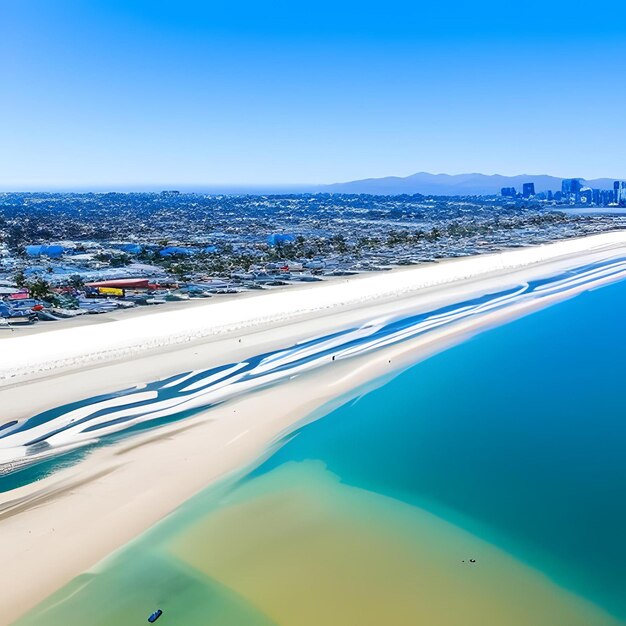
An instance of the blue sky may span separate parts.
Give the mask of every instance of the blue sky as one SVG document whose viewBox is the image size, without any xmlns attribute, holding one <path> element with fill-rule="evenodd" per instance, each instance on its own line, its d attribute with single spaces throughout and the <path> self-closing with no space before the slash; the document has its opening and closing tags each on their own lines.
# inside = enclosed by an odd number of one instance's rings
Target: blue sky
<svg viewBox="0 0 626 626">
<path fill-rule="evenodd" d="M 180 185 L 313 183 L 419 172 L 547 173 L 561 176 L 626 177 L 626 82 L 623 77 L 626 54 L 626 9 L 622 3 L 599 0 L 593 3 L 527 0 L 523 3 L 470 1 L 408 2 L 215 2 L 140 0 L 0 0 L 0 189 L 79 187 L 118 188 Z"/>
</svg>

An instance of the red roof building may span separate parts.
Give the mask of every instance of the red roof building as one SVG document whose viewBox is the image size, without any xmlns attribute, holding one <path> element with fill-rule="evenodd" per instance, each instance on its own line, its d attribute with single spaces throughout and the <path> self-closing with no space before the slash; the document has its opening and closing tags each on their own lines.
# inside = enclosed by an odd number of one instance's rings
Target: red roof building
<svg viewBox="0 0 626 626">
<path fill-rule="evenodd" d="M 150 289 L 150 284 L 148 279 L 136 278 L 131 278 L 129 279 L 118 279 L 87 283 L 86 286 L 90 287 L 101 288 L 136 289 Z"/>
</svg>

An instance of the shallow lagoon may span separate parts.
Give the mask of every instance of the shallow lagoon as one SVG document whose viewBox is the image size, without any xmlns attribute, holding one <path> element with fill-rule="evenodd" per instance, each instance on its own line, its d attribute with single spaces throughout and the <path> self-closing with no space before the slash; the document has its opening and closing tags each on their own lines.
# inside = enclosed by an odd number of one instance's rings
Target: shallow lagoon
<svg viewBox="0 0 626 626">
<path fill-rule="evenodd" d="M 157 605 L 164 609 L 163 623 L 236 625 L 377 624 L 491 624 L 602 625 L 626 623 L 626 495 L 626 409 L 624 387 L 626 371 L 626 283 L 618 283 L 580 296 L 485 333 L 418 364 L 381 386 L 306 426 L 245 478 L 206 491 L 130 545 L 50 598 L 19 624 L 118 624 L 144 620 Z"/>
</svg>

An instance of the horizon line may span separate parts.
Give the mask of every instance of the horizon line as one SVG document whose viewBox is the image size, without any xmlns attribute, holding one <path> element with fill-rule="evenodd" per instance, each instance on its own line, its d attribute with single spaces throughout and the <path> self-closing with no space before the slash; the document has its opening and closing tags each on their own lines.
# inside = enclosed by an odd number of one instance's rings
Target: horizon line
<svg viewBox="0 0 626 626">
<path fill-rule="evenodd" d="M 284 182 L 233 183 L 223 182 L 177 182 L 123 183 L 119 182 L 99 183 L 52 183 L 48 185 L 39 183 L 27 186 L 16 186 L 0 183 L 0 193 L 108 193 L 135 193 L 165 191 L 176 191 L 185 190 L 192 193 L 191 188 L 196 189 L 200 192 L 213 190 L 217 193 L 226 193 L 226 190 L 244 190 L 248 189 L 267 190 L 273 189 L 286 190 L 293 190 L 309 188 L 320 188 L 360 182 L 390 179 L 402 180 L 422 174 L 430 176 L 446 176 L 452 178 L 462 176 L 481 176 L 491 178 L 547 177 L 558 179 L 580 179 L 585 181 L 602 180 L 624 180 L 624 178 L 603 175 L 589 178 L 582 176 L 559 176 L 551 174 L 487 174 L 480 172 L 463 172 L 456 174 L 451 174 L 444 172 L 435 173 L 422 170 L 405 176 L 395 175 L 372 176 L 348 180 L 329 182 L 288 183 Z"/>
</svg>

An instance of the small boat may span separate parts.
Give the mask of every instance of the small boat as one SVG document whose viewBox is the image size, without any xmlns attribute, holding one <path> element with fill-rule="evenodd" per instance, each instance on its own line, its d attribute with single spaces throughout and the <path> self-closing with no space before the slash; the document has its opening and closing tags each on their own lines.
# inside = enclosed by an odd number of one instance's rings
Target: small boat
<svg viewBox="0 0 626 626">
<path fill-rule="evenodd" d="M 148 617 L 148 621 L 149 623 L 153 623 L 162 615 L 163 611 L 159 609 L 154 612 Z"/>
</svg>

